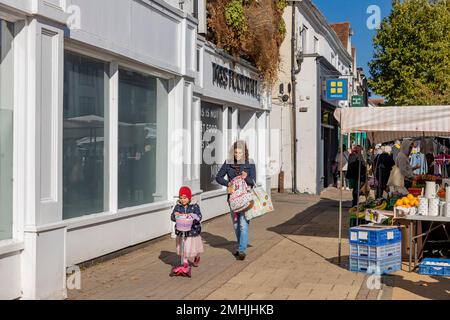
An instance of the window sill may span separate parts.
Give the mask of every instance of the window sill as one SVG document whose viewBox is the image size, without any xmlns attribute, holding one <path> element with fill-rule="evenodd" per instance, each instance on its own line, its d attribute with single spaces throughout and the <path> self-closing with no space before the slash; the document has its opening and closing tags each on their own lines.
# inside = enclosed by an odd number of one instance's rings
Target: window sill
<svg viewBox="0 0 450 320">
<path fill-rule="evenodd" d="M 2 240 L 4 241 L 0 241 L 0 256 L 16 252 L 20 251 L 24 249 L 24 243 L 20 241 L 14 240 Z"/>
<path fill-rule="evenodd" d="M 217 190 L 205 192 L 202 195 L 202 200 L 206 200 L 211 198 L 223 196 L 227 195 L 227 191 L 224 187 L 224 189 Z"/>
<path fill-rule="evenodd" d="M 118 213 L 114 213 L 108 212 L 84 216 L 51 224 L 39 226 L 28 226 L 25 228 L 25 232 L 39 233 L 40 232 L 46 232 L 59 229 L 66 228 L 70 231 L 71 230 L 85 228 L 94 225 L 107 223 L 123 219 L 130 218 L 134 216 L 145 214 L 150 214 L 153 212 L 161 210 L 170 209 L 174 205 L 174 201 L 162 201 L 157 203 L 135 207 L 128 208 L 119 210 Z"/>
</svg>

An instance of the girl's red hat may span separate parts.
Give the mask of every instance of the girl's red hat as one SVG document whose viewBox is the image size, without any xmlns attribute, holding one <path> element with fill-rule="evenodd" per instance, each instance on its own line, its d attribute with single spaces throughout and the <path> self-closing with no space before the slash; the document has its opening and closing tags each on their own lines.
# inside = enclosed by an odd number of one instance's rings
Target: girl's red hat
<svg viewBox="0 0 450 320">
<path fill-rule="evenodd" d="M 192 198 L 192 193 L 190 188 L 188 187 L 181 187 L 179 193 L 179 197 L 186 196 L 190 201 Z"/>
</svg>

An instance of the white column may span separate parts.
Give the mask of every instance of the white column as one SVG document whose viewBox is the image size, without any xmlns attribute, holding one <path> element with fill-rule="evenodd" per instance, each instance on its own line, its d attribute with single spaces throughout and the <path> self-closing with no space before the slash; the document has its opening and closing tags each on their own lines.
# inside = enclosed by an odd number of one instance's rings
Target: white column
<svg viewBox="0 0 450 320">
<path fill-rule="evenodd" d="M 158 137 L 160 137 L 159 133 L 164 131 L 167 135 L 168 139 L 167 148 L 167 172 L 158 173 L 157 181 L 162 181 L 167 175 L 167 187 L 169 199 L 175 202 L 178 195 L 179 188 L 183 185 L 183 161 L 180 161 L 179 157 L 183 157 L 183 137 L 178 134 L 180 133 L 174 134 L 175 131 L 183 128 L 183 116 L 184 109 L 183 105 L 184 95 L 184 88 L 185 84 L 183 79 L 175 79 L 170 81 L 169 85 L 170 91 L 168 105 L 168 128 L 162 128 L 158 127 Z M 172 237 L 175 237 L 174 230 L 174 223 L 170 221 L 171 225 Z"/>
<path fill-rule="evenodd" d="M 26 142 L 26 194 L 25 198 L 26 208 L 26 218 L 24 232 L 24 238 L 25 248 L 22 255 L 22 277 L 23 299 L 61 299 L 66 297 L 65 275 L 65 243 L 66 231 L 64 227 L 40 231 L 39 226 L 62 220 L 62 158 L 63 118 L 63 30 L 47 25 L 42 24 L 35 20 L 30 20 L 28 25 L 27 62 L 27 85 Z"/>
<path fill-rule="evenodd" d="M 117 62 L 114 61 L 110 63 L 109 72 L 109 112 L 107 112 L 109 120 L 104 122 L 109 124 L 109 136 L 107 140 L 109 147 L 109 211 L 112 213 L 118 213 L 118 158 L 119 124 L 119 66 Z"/>
</svg>

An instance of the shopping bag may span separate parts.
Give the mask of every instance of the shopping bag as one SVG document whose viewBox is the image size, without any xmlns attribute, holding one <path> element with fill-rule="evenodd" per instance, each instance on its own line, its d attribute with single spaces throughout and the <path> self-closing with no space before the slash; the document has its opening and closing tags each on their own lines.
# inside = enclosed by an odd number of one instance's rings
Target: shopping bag
<svg viewBox="0 0 450 320">
<path fill-rule="evenodd" d="M 249 221 L 266 214 L 274 211 L 273 203 L 270 197 L 266 191 L 261 186 L 257 186 L 252 189 L 253 201 L 253 205 L 250 209 L 245 212 L 246 219 Z"/>
<path fill-rule="evenodd" d="M 244 179 L 240 175 L 232 180 L 231 185 L 232 183 L 232 192 L 230 196 L 229 201 L 230 208 L 232 212 L 242 212 L 248 209 L 251 205 L 253 198 L 252 194 L 248 190 L 248 186 Z"/>
<path fill-rule="evenodd" d="M 387 185 L 389 186 L 400 187 L 404 187 L 404 177 L 401 172 L 400 168 L 396 165 L 395 164 L 391 171 L 389 179 Z"/>
</svg>

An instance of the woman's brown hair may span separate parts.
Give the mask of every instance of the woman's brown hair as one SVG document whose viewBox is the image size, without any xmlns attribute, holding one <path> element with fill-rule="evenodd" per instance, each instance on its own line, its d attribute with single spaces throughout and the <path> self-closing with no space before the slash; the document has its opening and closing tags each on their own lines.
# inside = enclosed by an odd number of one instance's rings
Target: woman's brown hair
<svg viewBox="0 0 450 320">
<path fill-rule="evenodd" d="M 247 145 L 245 141 L 239 140 L 241 141 L 236 141 L 233 145 L 230 151 L 230 159 L 232 159 L 234 163 L 235 160 L 234 153 L 236 149 L 239 149 L 244 151 L 245 157 L 245 161 L 249 161 L 249 153 Z"/>
</svg>

